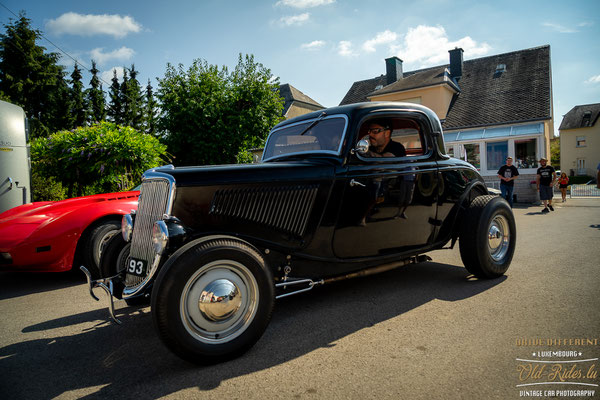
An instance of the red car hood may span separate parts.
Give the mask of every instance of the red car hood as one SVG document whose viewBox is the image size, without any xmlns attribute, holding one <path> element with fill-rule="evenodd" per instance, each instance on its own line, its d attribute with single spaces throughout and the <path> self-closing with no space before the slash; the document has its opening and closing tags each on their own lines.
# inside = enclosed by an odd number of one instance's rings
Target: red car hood
<svg viewBox="0 0 600 400">
<path fill-rule="evenodd" d="M 49 223 L 74 211 L 97 203 L 139 197 L 139 191 L 123 192 L 102 194 L 73 198 L 55 202 L 35 202 L 16 207 L 6 211 L 0 215 L 0 247 L 3 247 L 4 242 L 18 242 L 26 238 L 39 227 Z"/>
</svg>

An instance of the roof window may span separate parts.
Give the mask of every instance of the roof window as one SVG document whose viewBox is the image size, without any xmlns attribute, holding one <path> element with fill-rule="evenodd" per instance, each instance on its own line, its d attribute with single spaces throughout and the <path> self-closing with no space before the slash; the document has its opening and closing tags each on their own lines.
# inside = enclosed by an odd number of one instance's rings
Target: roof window
<svg viewBox="0 0 600 400">
<path fill-rule="evenodd" d="M 383 85 L 379 84 L 381 85 L 377 85 L 375 88 L 375 90 L 379 90 L 383 88 Z"/>
<path fill-rule="evenodd" d="M 506 72 L 506 64 L 498 64 L 496 68 L 495 74 L 496 73 L 501 73 Z"/>
<path fill-rule="evenodd" d="M 591 111 L 585 111 L 582 119 L 581 126 L 582 127 L 587 127 L 591 126 Z"/>
</svg>

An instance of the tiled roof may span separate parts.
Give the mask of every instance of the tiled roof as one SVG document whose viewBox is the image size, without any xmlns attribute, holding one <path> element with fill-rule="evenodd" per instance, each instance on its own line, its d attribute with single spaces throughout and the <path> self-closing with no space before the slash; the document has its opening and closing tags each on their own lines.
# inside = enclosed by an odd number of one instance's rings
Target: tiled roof
<svg viewBox="0 0 600 400">
<path fill-rule="evenodd" d="M 600 115 L 600 103 L 593 104 L 581 105 L 573 107 L 563 118 L 559 130 L 573 129 L 594 126 L 598 120 Z"/>
<path fill-rule="evenodd" d="M 451 77 L 448 70 L 445 66 L 441 66 L 418 71 L 418 73 L 404 74 L 404 77 L 393 83 L 371 93 L 367 96 L 375 95 L 379 95 L 401 91 L 426 87 L 441 84 L 447 84 L 456 90 L 459 91 L 458 85 L 456 83 Z"/>
<path fill-rule="evenodd" d="M 283 114 L 284 116 L 294 101 L 301 102 L 315 107 L 315 109 L 321 109 L 326 108 L 320 104 L 291 85 L 289 84 L 282 84 L 279 88 L 280 95 L 285 99 Z"/>
<path fill-rule="evenodd" d="M 550 47 L 548 45 L 539 47 L 475 59 L 463 61 L 462 76 L 458 82 L 460 93 L 455 95 L 443 125 L 445 129 L 454 129 L 522 122 L 526 121 L 550 119 L 552 115 L 551 108 L 551 88 Z M 403 73 L 408 84 L 397 82 L 383 88 L 378 94 L 397 84 L 397 90 L 406 90 L 414 87 L 414 82 L 421 82 L 423 87 L 432 84 L 442 71 L 450 66 L 446 65 Z M 379 77 L 354 83 L 340 104 L 348 104 L 367 100 L 367 96 L 373 92 L 378 84 L 385 84 L 386 78 L 384 74 Z M 506 67 L 505 72 L 496 72 L 497 66 L 503 63 Z"/>
</svg>

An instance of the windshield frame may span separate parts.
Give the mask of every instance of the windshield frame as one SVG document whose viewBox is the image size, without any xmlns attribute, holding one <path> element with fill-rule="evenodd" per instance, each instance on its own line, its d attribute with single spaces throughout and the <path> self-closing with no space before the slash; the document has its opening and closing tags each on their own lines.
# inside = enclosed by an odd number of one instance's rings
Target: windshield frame
<svg viewBox="0 0 600 400">
<path fill-rule="evenodd" d="M 261 157 L 261 162 L 271 161 L 292 156 L 296 156 L 306 154 L 320 154 L 337 156 L 341 155 L 343 145 L 344 145 L 348 129 L 348 116 L 345 114 L 334 114 L 323 117 L 318 116 L 310 119 L 301 120 L 297 122 L 276 127 L 270 132 L 264 147 L 262 156 Z M 322 122 L 329 119 L 333 119 L 336 118 L 342 118 L 344 121 L 344 125 L 339 145 L 337 151 L 329 150 L 308 150 L 272 156 L 266 159 L 264 151 L 268 148 L 270 142 L 274 136 L 274 133 L 278 132 L 278 131 L 300 125 L 304 125 L 308 126 L 316 121 L 319 121 L 314 125 L 317 126 Z"/>
</svg>

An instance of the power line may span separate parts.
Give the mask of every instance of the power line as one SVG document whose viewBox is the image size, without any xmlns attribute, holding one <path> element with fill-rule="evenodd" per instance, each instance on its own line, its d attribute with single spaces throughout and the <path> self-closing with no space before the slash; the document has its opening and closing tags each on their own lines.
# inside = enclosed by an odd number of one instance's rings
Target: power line
<svg viewBox="0 0 600 400">
<path fill-rule="evenodd" d="M 43 35 L 41 30 L 38 30 L 38 34 L 45 40 L 57 49 L 66 56 L 73 60 L 76 65 L 80 65 L 83 69 L 90 73 L 92 73 L 91 69 L 86 65 L 83 62 L 79 61 L 50 40 Z M 0 1 L 0 5 L 17 18 L 21 18 L 20 17 Z M 96 75 L 98 79 L 102 82 L 107 85 L 107 89 L 112 85 L 107 82 L 100 76 Z M 21 49 L 17 49 L 24 54 Z"/>
<path fill-rule="evenodd" d="M 75 65 L 79 65 L 86 71 L 94 75 L 89 67 L 72 56 L 50 40 L 43 35 L 41 30 L 37 30 L 36 34 L 37 34 L 57 49 L 62 53 L 74 61 Z M 112 84 L 110 84 L 103 79 L 101 75 L 95 74 L 96 78 L 102 82 L 107 86 L 107 90 L 109 90 Z M 15 13 L 0 1 L 0 6 L 1 6 L 18 19 L 20 16 Z M 14 43 L 9 43 L 26 57 L 29 56 Z M 125 91 L 122 95 L 127 99 L 134 103 L 138 100 L 131 98 Z M 41 67 L 38 61 L 32 58 L 31 58 L 37 65 Z"/>
</svg>

